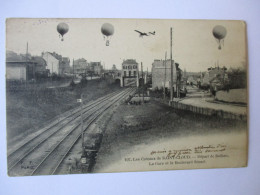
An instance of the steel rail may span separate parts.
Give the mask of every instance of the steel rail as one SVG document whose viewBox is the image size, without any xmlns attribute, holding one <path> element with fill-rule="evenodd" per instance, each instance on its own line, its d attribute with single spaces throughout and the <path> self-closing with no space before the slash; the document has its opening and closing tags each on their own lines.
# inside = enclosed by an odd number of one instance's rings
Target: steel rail
<svg viewBox="0 0 260 195">
<path fill-rule="evenodd" d="M 81 115 L 77 115 L 77 116 L 73 118 L 69 121 L 50 134 L 48 135 L 35 145 L 31 147 L 31 149 L 24 154 L 19 156 L 19 157 L 12 160 L 10 161 L 12 162 L 7 164 L 12 164 L 8 166 L 8 171 L 10 171 L 20 162 L 27 156 L 37 148 L 48 139 L 56 133 L 60 131 L 61 129 L 72 121 L 79 117 Z M 113 93 L 113 95 L 111 95 L 96 102 L 92 102 L 94 103 L 90 105 L 88 105 L 88 107 L 83 108 L 85 109 L 84 114 L 94 108 L 97 104 L 104 103 L 116 94 L 116 95 L 122 93 L 122 91 L 118 92 L 120 93 Z M 38 135 L 31 139 L 29 141 L 25 143 L 15 151 L 11 154 L 13 155 L 20 150 L 37 138 L 45 132 L 46 134 L 46 131 L 44 131 L 44 132 L 39 135 Z M 88 117 L 92 114 L 94 113 L 92 113 L 88 115 Z M 9 156 L 9 160 L 11 158 L 10 154 Z M 86 120 L 86 119 L 87 118 L 83 119 Z M 95 110 L 94 112 L 96 112 Z M 90 109 L 87 109 L 88 108 Z"/>
<path fill-rule="evenodd" d="M 115 99 L 106 107 L 101 107 L 100 112 L 96 114 L 90 119 L 90 123 L 92 124 L 98 117 L 99 116 L 106 110 L 123 97 L 133 90 L 134 89 L 127 89 L 123 94 L 117 95 L 113 98 Z M 35 175 L 35 174 L 43 164 L 50 155 L 63 143 L 65 139 L 75 131 L 80 124 L 75 128 L 74 128 L 60 141 L 56 145 L 43 159 L 37 166 L 33 171 L 31 174 L 31 175 Z M 69 148 L 70 150 L 76 142 L 76 140 L 78 140 L 81 135 L 81 133 L 80 131 L 76 137 L 75 141 L 73 143 Z M 58 161 L 58 165 L 59 164 L 62 162 L 66 155 L 61 155 L 59 153 L 59 156 L 63 156 L 62 159 L 63 160 Z M 52 172 L 55 172 L 58 167 L 57 165 Z M 90 126 L 89 124 L 85 130 L 86 132 L 86 129 Z M 99 111 L 99 109 L 95 110 L 98 111 Z M 117 97 L 118 96 L 120 97 Z M 103 108 L 105 109 L 102 109 Z"/>
</svg>

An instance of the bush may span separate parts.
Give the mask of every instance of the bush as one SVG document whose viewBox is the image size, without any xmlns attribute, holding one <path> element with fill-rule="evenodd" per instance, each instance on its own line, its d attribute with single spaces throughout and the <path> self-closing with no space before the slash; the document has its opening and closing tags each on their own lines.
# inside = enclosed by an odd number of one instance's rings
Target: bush
<svg viewBox="0 0 260 195">
<path fill-rule="evenodd" d="M 229 83 L 227 87 L 229 87 L 229 89 L 233 89 L 246 88 L 247 86 L 247 74 L 246 70 L 242 70 L 238 68 L 239 69 L 234 69 L 228 72 Z"/>
</svg>

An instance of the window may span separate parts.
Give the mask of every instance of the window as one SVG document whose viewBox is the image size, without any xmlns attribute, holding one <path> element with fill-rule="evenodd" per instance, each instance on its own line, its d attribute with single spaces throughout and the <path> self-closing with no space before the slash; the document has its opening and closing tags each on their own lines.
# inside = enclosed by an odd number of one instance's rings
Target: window
<svg viewBox="0 0 260 195">
<path fill-rule="evenodd" d="M 124 71 L 124 76 L 126 76 L 126 71 Z"/>
<path fill-rule="evenodd" d="M 132 66 L 128 66 L 128 69 L 132 69 Z"/>
<path fill-rule="evenodd" d="M 134 71 L 134 76 L 136 76 L 136 71 Z"/>
<path fill-rule="evenodd" d="M 131 76 L 131 71 L 129 71 L 129 76 Z"/>
</svg>

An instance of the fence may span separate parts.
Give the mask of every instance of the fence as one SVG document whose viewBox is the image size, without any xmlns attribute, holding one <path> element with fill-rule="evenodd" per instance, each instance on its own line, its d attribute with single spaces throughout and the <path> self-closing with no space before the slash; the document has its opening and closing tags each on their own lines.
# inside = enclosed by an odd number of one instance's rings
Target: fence
<svg viewBox="0 0 260 195">
<path fill-rule="evenodd" d="M 238 114 L 221 110 L 217 110 L 209 108 L 205 108 L 191 105 L 181 103 L 173 101 L 169 103 L 173 108 L 181 110 L 186 110 L 203 115 L 212 116 L 216 116 L 222 118 L 228 119 L 241 120 L 246 121 L 247 119 L 247 115 L 245 114 Z"/>
</svg>

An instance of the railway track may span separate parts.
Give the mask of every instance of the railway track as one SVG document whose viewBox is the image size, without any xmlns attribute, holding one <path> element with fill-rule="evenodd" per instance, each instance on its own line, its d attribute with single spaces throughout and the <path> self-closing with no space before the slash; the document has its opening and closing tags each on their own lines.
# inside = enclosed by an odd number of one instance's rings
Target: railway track
<svg viewBox="0 0 260 195">
<path fill-rule="evenodd" d="M 52 129 L 53 128 L 67 120 L 71 117 L 73 118 L 72 120 L 80 115 L 80 107 L 77 107 L 77 108 L 70 110 L 66 112 L 60 117 L 52 122 L 48 125 L 37 132 L 35 135 L 21 143 L 14 147 L 10 150 L 8 150 L 8 159 L 12 158 L 12 156 L 16 156 L 16 152 L 19 152 L 19 149 L 31 142 L 33 140 Z M 92 101 L 87 104 L 83 106 L 83 113 L 84 111 L 84 110 L 92 106 L 98 105 L 101 102 L 109 98 L 118 93 L 120 93 L 120 91 L 116 91 L 116 92 L 111 93 L 94 101 Z"/>
<path fill-rule="evenodd" d="M 20 175 L 35 175 L 56 174 L 57 170 L 62 163 L 64 159 L 81 136 L 80 121 L 80 109 L 75 109 L 72 113 L 65 117 L 58 123 L 56 123 L 48 128 L 44 131 L 36 136 L 25 143 L 8 155 L 8 171 L 9 175 L 15 176 Z M 114 104 L 135 91 L 133 88 L 129 88 L 122 91 L 112 93 L 89 104 L 83 106 L 84 124 L 88 124 L 84 128 L 86 132 L 88 128 L 97 118 Z"/>
<path fill-rule="evenodd" d="M 41 143 L 46 139 L 64 127 L 68 124 L 76 119 L 79 119 L 80 115 L 80 110 L 81 109 L 77 108 L 68 112 L 59 120 L 54 122 L 47 126 L 47 128 L 43 128 L 42 131 L 23 143 L 21 144 L 8 154 L 8 169 L 10 169 L 22 160 L 19 156 L 23 155 L 24 157 L 25 153 L 29 152 L 29 148 L 31 148 L 31 150 L 35 147 Z M 107 95 L 83 106 L 83 114 L 85 113 L 96 106 L 112 97 L 117 94 L 121 91 L 117 91 Z"/>
</svg>

